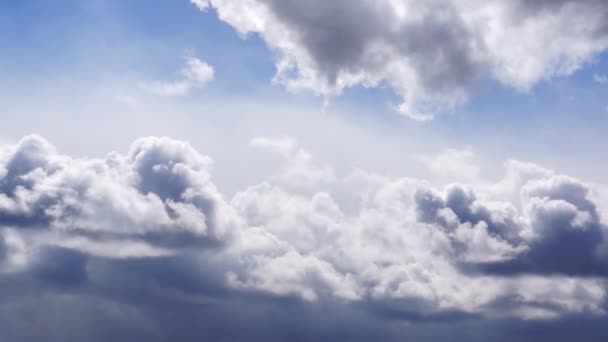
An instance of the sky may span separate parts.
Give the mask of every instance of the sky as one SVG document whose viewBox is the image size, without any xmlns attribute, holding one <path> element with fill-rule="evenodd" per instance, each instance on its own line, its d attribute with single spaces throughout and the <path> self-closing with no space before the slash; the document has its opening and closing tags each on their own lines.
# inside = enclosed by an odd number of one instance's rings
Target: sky
<svg viewBox="0 0 608 342">
<path fill-rule="evenodd" d="M 373 341 L 512 341 L 606 341 L 608 277 L 608 135 L 608 4 L 602 0 L 432 0 L 307 0 L 9 0 L 0 3 L 0 210 L 0 338 L 7 341 Z"/>
</svg>

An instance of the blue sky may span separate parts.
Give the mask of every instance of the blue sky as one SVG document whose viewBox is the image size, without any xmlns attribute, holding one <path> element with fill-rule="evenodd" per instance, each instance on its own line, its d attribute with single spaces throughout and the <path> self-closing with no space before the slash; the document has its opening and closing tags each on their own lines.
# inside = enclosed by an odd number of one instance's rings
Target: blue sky
<svg viewBox="0 0 608 342">
<path fill-rule="evenodd" d="M 247 0 L 12 0 L 0 2 L 0 270 L 0 340 L 188 341 L 206 338 L 229 341 L 510 340 L 556 340 L 573 337 L 595 342 L 608 338 L 604 324 L 608 309 L 608 152 L 608 7 L 602 0 L 535 2 L 520 0 L 465 0 L 419 2 L 411 0 Z M 34 315 L 30 330 L 21 320 Z"/>
</svg>

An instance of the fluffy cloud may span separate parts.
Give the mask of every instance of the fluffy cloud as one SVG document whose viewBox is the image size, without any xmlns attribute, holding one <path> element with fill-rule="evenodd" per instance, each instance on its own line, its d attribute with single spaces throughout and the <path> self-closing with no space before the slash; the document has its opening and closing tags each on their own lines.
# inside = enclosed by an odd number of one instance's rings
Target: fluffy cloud
<svg viewBox="0 0 608 342">
<path fill-rule="evenodd" d="M 554 274 L 587 275 L 608 275 L 608 260 L 604 251 L 605 237 L 608 228 L 602 223 L 596 204 L 589 199 L 589 188 L 577 180 L 563 176 L 555 176 L 550 178 L 531 181 L 522 188 L 522 192 L 531 229 L 531 239 L 529 243 L 529 250 L 513 260 L 484 266 L 488 272 L 509 273 L 517 273 L 528 272 Z"/>
<path fill-rule="evenodd" d="M 143 138 L 134 142 L 126 154 L 113 152 L 104 157 L 79 159 L 63 155 L 41 137 L 30 136 L 0 150 L 0 280 L 6 290 L 0 298 L 0 317 L 10 310 L 31 310 L 31 293 L 47 293 L 40 301 L 108 320 L 114 328 L 121 316 L 154 331 L 149 320 L 166 319 L 160 314 L 168 304 L 177 315 L 212 315 L 202 307 L 216 307 L 217 313 L 256 324 L 260 321 L 234 309 L 237 305 L 270 312 L 289 310 L 331 311 L 346 322 L 364 321 L 376 337 L 385 319 L 461 322 L 474 316 L 492 320 L 562 320 L 573 315 L 604 317 L 608 255 L 605 246 L 606 226 L 592 192 L 593 186 L 530 164 L 509 161 L 505 178 L 493 184 L 453 184 L 439 190 L 426 180 L 384 177 L 359 170 L 343 176 L 315 163 L 311 156 L 292 139 L 255 138 L 252 145 L 280 153 L 288 166 L 277 179 L 248 187 L 227 200 L 212 182 L 210 158 L 199 153 L 188 144 L 166 138 Z M 302 177 L 314 170 L 325 177 Z M 218 338 L 240 340 L 220 334 Z"/>
<path fill-rule="evenodd" d="M 595 55 L 608 47 L 608 7 L 603 0 L 517 1 L 497 0 L 421 1 L 399 0 L 326 1 L 230 0 L 192 0 L 202 10 L 214 7 L 220 19 L 235 27 L 242 35 L 258 34 L 276 54 L 276 73 L 274 81 L 294 91 L 307 90 L 326 96 L 340 93 L 343 89 L 358 85 L 369 87 L 388 85 L 404 100 L 397 108 L 401 113 L 417 120 L 430 120 L 436 112 L 449 110 L 465 101 L 480 79 L 490 77 L 518 90 L 526 91 L 540 81 L 573 73 Z"/>
<path fill-rule="evenodd" d="M 213 80 L 215 72 L 212 66 L 197 58 L 193 57 L 187 57 L 185 66 L 181 70 L 182 79 L 168 82 L 164 81 L 159 81 L 141 82 L 137 85 L 142 89 L 153 94 L 165 96 L 183 96 L 188 94 L 194 88 L 202 86 Z"/>
<path fill-rule="evenodd" d="M 218 243 L 228 238 L 233 225 L 230 210 L 209 178 L 210 159 L 193 150 L 188 144 L 163 138 L 148 138 L 135 141 L 127 155 L 112 153 L 103 159 L 76 159 L 58 154 L 53 147 L 40 137 L 30 136 L 23 139 L 16 145 L 2 150 L 2 167 L 4 174 L 0 183 L 0 219 L 2 225 L 24 230 L 49 230 L 74 237 L 88 237 L 93 240 L 109 238 L 131 240 L 138 242 L 144 241 L 153 246 L 184 246 L 208 243 Z"/>
</svg>

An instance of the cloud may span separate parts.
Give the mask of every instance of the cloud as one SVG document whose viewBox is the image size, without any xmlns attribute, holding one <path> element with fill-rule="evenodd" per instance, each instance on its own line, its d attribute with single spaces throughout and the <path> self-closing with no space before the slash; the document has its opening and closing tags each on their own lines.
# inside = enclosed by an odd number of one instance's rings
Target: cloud
<svg viewBox="0 0 608 342">
<path fill-rule="evenodd" d="M 593 76 L 594 81 L 600 84 L 608 84 L 608 77 L 607 75 L 595 74 Z"/>
<path fill-rule="evenodd" d="M 214 79 L 214 71 L 213 67 L 197 58 L 189 57 L 187 61 L 186 65 L 182 71 L 183 75 L 189 80 L 196 83 L 200 84 L 204 84 Z"/>
<path fill-rule="evenodd" d="M 473 181 L 479 178 L 479 169 L 474 159 L 474 152 L 469 148 L 460 150 L 454 149 L 449 149 L 444 151 L 438 155 L 432 156 L 423 156 L 420 158 L 423 164 L 425 164 L 431 173 L 439 179 L 446 179 L 454 181 Z"/>
<path fill-rule="evenodd" d="M 169 333 L 189 339 L 198 331 L 184 322 L 203 318 L 220 340 L 244 340 L 234 332 L 218 330 L 216 324 L 238 326 L 259 337 L 270 335 L 260 320 L 274 317 L 273 329 L 286 336 L 310 331 L 304 324 L 322 328 L 320 339 L 360 335 L 362 340 L 382 337 L 398 340 L 406 336 L 436 336 L 412 327 L 403 331 L 399 321 L 454 325 L 449 329 L 458 329 L 469 320 L 486 323 L 479 333 L 498 321 L 518 322 L 524 320 L 556 322 L 574 317 L 605 317 L 607 255 L 604 236 L 607 228 L 590 189 L 602 189 L 530 164 L 509 161 L 505 177 L 494 184 L 452 184 L 440 190 L 427 180 L 385 177 L 359 170 L 343 175 L 316 163 L 311 155 L 291 138 L 256 138 L 251 144 L 279 153 L 287 165 L 277 179 L 253 185 L 228 198 L 212 183 L 212 160 L 185 143 L 167 138 L 149 137 L 136 140 L 125 153 L 112 152 L 102 158 L 75 158 L 61 153 L 40 136 L 27 136 L 15 144 L 0 147 L 0 281 L 4 289 L 0 299 L 0 322 L 13 322 L 9 312 L 32 312 L 32 298 L 50 305 L 40 309 L 40 319 L 50 319 L 58 331 L 49 340 L 92 334 L 95 329 L 86 319 L 100 318 L 100 327 L 112 326 L 120 341 L 146 336 L 151 340 L 166 340 Z M 59 318 L 51 318 L 53 310 L 67 313 L 66 319 L 82 315 L 82 332 Z M 6 332 L 17 340 L 35 333 L 13 324 Z M 322 170 L 318 177 L 302 177 L 312 170 Z M 341 332 L 333 324 L 353 329 Z M 131 325 L 120 325 L 125 318 Z"/>
<path fill-rule="evenodd" d="M 318 189 L 318 184 L 324 185 L 333 180 L 333 171 L 329 168 L 318 165 L 313 162 L 311 154 L 307 151 L 298 146 L 297 142 L 289 137 L 284 136 L 275 138 L 259 137 L 255 138 L 250 141 L 250 145 L 256 148 L 266 150 L 281 157 L 285 162 L 282 170 L 280 180 L 282 184 L 293 189 L 298 189 L 302 190 L 312 186 Z"/>
<path fill-rule="evenodd" d="M 184 96 L 191 92 L 193 88 L 202 86 L 213 80 L 215 73 L 213 67 L 200 59 L 193 57 L 188 57 L 186 60 L 186 65 L 181 69 L 182 79 L 168 82 L 164 81 L 139 82 L 138 85 L 141 89 L 153 94 L 165 96 Z"/>
<path fill-rule="evenodd" d="M 346 1 L 249 0 L 245 1 L 223 0 L 194 1 L 201 10 L 214 7 L 220 19 L 231 25 L 242 35 L 257 34 L 276 55 L 276 74 L 273 80 L 293 91 L 306 90 L 324 96 L 335 95 L 352 86 L 378 87 L 386 85 L 403 99 L 397 110 L 410 118 L 421 121 L 430 120 L 436 113 L 448 111 L 465 102 L 483 78 L 491 78 L 520 91 L 526 91 L 541 81 L 571 74 L 608 46 L 608 6 L 601 0 L 573 1 L 480 0 L 442 1 Z"/>
<path fill-rule="evenodd" d="M 528 244 L 529 250 L 514 259 L 497 263 L 489 263 L 483 267 L 486 272 L 507 273 L 523 273 L 528 272 L 553 274 L 588 275 L 597 275 L 604 276 L 608 275 L 608 260 L 603 249 L 605 236 L 608 228 L 601 220 L 596 204 L 589 199 L 589 188 L 577 180 L 563 176 L 555 176 L 548 179 L 536 180 L 528 183 L 522 190 L 526 209 L 529 213 L 529 217 L 532 237 Z"/>
<path fill-rule="evenodd" d="M 445 229 L 450 230 L 458 229 L 461 224 L 468 224 L 472 226 L 482 225 L 476 229 L 486 230 L 490 234 L 513 245 L 519 244 L 522 240 L 522 231 L 525 227 L 515 207 L 509 202 L 484 202 L 477 199 L 475 194 L 470 190 L 458 185 L 452 185 L 445 190 L 445 197 L 428 189 L 418 190 L 415 195 L 416 207 L 419 219 L 423 222 L 437 224 Z"/>
<path fill-rule="evenodd" d="M 54 148 L 39 136 L 30 136 L 22 139 L 17 145 L 7 148 L 3 155 L 3 168 L 7 170 L 0 184 L 0 219 L 3 225 L 30 230 L 54 230 L 74 236 L 103 239 L 109 236 L 119 239 L 142 241 L 161 246 L 220 242 L 229 235 L 229 217 L 224 212 L 227 208 L 216 188 L 209 180 L 210 159 L 199 154 L 187 144 L 162 138 L 147 138 L 136 141 L 127 155 L 112 153 L 102 160 L 79 160 L 57 154 Z"/>
<path fill-rule="evenodd" d="M 208 1 L 204 0 L 190 0 L 191 3 L 198 7 L 201 11 L 206 10 L 209 6 L 209 5 Z"/>
</svg>

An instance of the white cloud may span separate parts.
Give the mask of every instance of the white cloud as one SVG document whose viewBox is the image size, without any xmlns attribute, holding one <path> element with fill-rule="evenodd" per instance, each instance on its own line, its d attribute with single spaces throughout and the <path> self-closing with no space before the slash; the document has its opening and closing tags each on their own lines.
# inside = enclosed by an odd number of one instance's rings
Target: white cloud
<svg viewBox="0 0 608 342">
<path fill-rule="evenodd" d="M 196 6 L 202 11 L 206 10 L 209 6 L 209 2 L 206 0 L 190 0 L 190 2 Z"/>
<path fill-rule="evenodd" d="M 182 68 L 181 73 L 183 78 L 179 80 L 166 82 L 166 81 L 139 82 L 138 86 L 142 89 L 150 93 L 163 96 L 183 96 L 189 94 L 194 88 L 202 86 L 208 83 L 214 79 L 214 70 L 212 66 L 197 58 L 193 57 L 188 57 L 186 60 L 186 65 Z"/>
<path fill-rule="evenodd" d="M 280 179 L 284 185 L 288 186 L 292 189 L 297 189 L 304 190 L 308 188 L 318 189 L 318 184 L 325 184 L 333 180 L 333 169 L 317 165 L 313 162 L 311 154 L 307 151 L 298 146 L 295 140 L 289 137 L 284 137 L 273 138 L 259 137 L 251 140 L 250 145 L 261 149 L 265 149 L 282 157 L 284 161 L 284 167 L 281 171 L 281 175 Z"/>
<path fill-rule="evenodd" d="M 437 155 L 433 156 L 422 156 L 421 161 L 426 165 L 430 172 L 440 180 L 459 181 L 465 181 L 467 182 L 479 180 L 479 168 L 473 152 L 470 148 L 460 150 L 456 149 L 448 149 Z"/>
<path fill-rule="evenodd" d="M 187 277 L 201 278 L 236 291 L 253 291 L 280 296 L 295 296 L 310 302 L 339 301 L 383 304 L 389 302 L 397 308 L 425 316 L 453 312 L 481 315 L 533 318 L 558 317 L 568 313 L 602 314 L 605 295 L 602 279 L 608 276 L 608 259 L 601 253 L 607 228 L 601 220 L 588 184 L 524 163 L 509 162 L 505 179 L 490 187 L 472 182 L 468 185 L 452 185 L 440 189 L 425 180 L 381 177 L 360 170 L 343 176 L 315 163 L 310 155 L 291 138 L 256 138 L 252 144 L 279 152 L 287 164 L 278 184 L 267 182 L 245 188 L 227 201 L 211 180 L 211 160 L 186 143 L 165 138 L 142 138 L 134 142 L 126 154 L 112 152 L 104 158 L 77 159 L 60 153 L 43 139 L 34 135 L 0 149 L 0 257 L 3 272 L 27 271 L 41 262 L 58 265 L 78 257 L 48 251 L 48 247 L 64 247 L 87 256 L 119 260 L 137 258 L 156 264 L 160 257 L 174 256 L 198 266 L 186 268 Z M 354 207 L 345 201 L 358 201 Z"/>
<path fill-rule="evenodd" d="M 139 82 L 138 85 L 141 89 L 152 94 L 164 96 L 181 96 L 185 95 L 189 93 L 191 89 L 191 83 L 183 81 L 171 82 L 151 81 L 153 82 Z"/>
<path fill-rule="evenodd" d="M 600 84 L 608 84 L 608 76 L 606 75 L 598 74 L 594 74 L 593 77 L 594 81 Z"/>
<path fill-rule="evenodd" d="M 197 58 L 189 57 L 186 62 L 186 66 L 182 69 L 182 73 L 186 78 L 192 82 L 199 84 L 205 84 L 213 80 L 214 76 L 214 71 L 213 67 Z"/>
<path fill-rule="evenodd" d="M 608 31 L 604 23 L 608 20 L 608 8 L 603 0 L 572 1 L 568 0 L 535 2 L 519 0 L 463 0 L 447 2 L 437 1 L 338 1 L 216 0 L 195 2 L 203 11 L 212 5 L 218 12 L 219 18 L 236 28 L 241 35 L 258 34 L 277 55 L 275 81 L 293 91 L 307 90 L 325 96 L 338 94 L 346 88 L 361 85 L 369 88 L 388 84 L 403 100 L 397 110 L 415 120 L 430 120 L 436 113 L 450 110 L 466 101 L 478 80 L 488 76 L 518 90 L 526 91 L 542 80 L 569 75 L 581 67 L 591 58 L 608 47 Z"/>
</svg>

